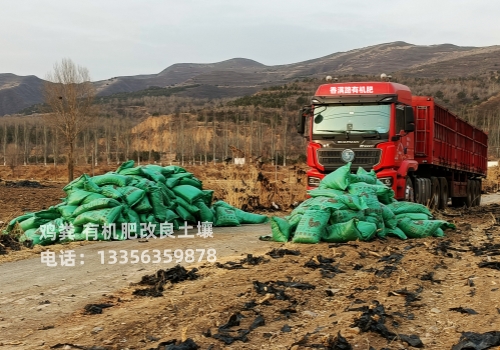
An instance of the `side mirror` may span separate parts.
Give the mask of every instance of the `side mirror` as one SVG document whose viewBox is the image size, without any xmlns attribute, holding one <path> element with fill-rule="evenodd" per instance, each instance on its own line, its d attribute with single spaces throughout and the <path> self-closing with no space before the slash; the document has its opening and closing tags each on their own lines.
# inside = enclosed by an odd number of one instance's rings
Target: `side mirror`
<svg viewBox="0 0 500 350">
<path fill-rule="evenodd" d="M 296 125 L 298 134 L 304 134 L 305 130 L 305 127 L 306 117 L 308 117 L 311 112 L 311 107 L 307 106 L 305 106 L 301 109 Z"/>
<path fill-rule="evenodd" d="M 404 131 L 407 132 L 411 132 L 415 130 L 415 124 L 413 107 L 409 106 L 406 106 L 405 109 L 405 127 Z"/>
</svg>

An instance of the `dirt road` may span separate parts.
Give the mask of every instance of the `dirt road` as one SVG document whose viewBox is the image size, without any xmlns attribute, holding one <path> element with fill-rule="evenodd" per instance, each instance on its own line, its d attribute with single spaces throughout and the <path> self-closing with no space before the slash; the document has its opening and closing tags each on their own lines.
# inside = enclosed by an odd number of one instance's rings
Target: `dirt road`
<svg viewBox="0 0 500 350">
<path fill-rule="evenodd" d="M 269 224 L 249 225 L 239 227 L 215 228 L 213 238 L 179 238 L 149 239 L 146 243 L 138 240 L 102 242 L 75 248 L 75 267 L 61 266 L 59 258 L 57 260 L 58 266 L 50 267 L 42 263 L 40 256 L 30 259 L 0 264 L 0 342 L 8 343 L 22 340 L 29 330 L 33 331 L 53 323 L 56 318 L 67 316 L 89 303 L 95 302 L 105 294 L 114 292 L 140 280 L 142 275 L 175 266 L 175 256 L 172 262 L 165 263 L 169 258 L 162 257 L 162 263 L 142 263 L 110 264 L 112 251 L 117 251 L 119 260 L 125 250 L 131 262 L 130 253 L 137 249 L 139 257 L 147 249 L 152 257 L 154 250 L 160 250 L 163 255 L 165 249 L 171 249 L 172 253 L 178 248 L 184 252 L 188 249 L 216 249 L 217 260 L 222 261 L 239 257 L 244 253 L 261 254 L 269 249 L 274 243 L 259 241 L 258 237 L 270 233 Z M 198 229 L 194 228 L 187 232 L 195 236 Z M 181 261 L 181 265 L 198 265 Z M 197 261 L 202 252 L 196 252 Z M 202 263 L 206 263 L 206 252 Z M 27 330 L 20 334 L 19 329 Z M 104 251 L 102 256 L 98 251 Z M 183 235 L 183 231 L 178 232 Z"/>
<path fill-rule="evenodd" d="M 258 240 L 258 236 L 270 233 L 269 225 L 250 225 L 234 228 L 214 228 L 214 238 L 174 239 L 139 241 L 103 242 L 75 247 L 76 266 L 49 267 L 41 263 L 39 254 L 34 258 L 0 264 L 0 349 L 90 349 L 93 345 L 105 349 L 155 349 L 163 341 L 191 338 L 204 349 L 306 349 L 339 340 L 338 333 L 357 349 L 406 349 L 409 344 L 399 339 L 390 341 L 373 331 L 364 328 L 361 319 L 379 303 L 385 307 L 385 324 L 394 334 L 418 336 L 427 349 L 448 349 L 459 341 L 462 332 L 471 331 L 480 333 L 499 330 L 498 295 L 499 272 L 491 268 L 479 268 L 479 263 L 496 262 L 496 251 L 487 251 L 500 245 L 500 194 L 483 196 L 483 207 L 466 210 L 450 210 L 450 215 L 442 218 L 455 222 L 459 229 L 455 232 L 448 232 L 444 239 L 431 238 L 403 241 L 395 239 L 334 245 L 324 244 L 310 246 L 287 243 L 284 248 L 296 250 L 299 255 L 274 259 L 264 254 L 283 244 Z M 173 267 L 175 263 L 110 264 L 111 251 L 125 250 L 130 258 L 132 249 L 139 252 L 170 249 L 204 249 L 215 248 L 218 261 L 238 261 L 248 254 L 265 257 L 256 266 L 245 264 L 240 268 L 218 267 L 206 262 L 181 264 L 187 267 L 200 266 L 200 279 L 169 286 L 163 297 L 157 298 L 134 296 L 133 292 L 142 276 Z M 230 344 L 216 337 L 222 325 L 239 312 L 242 327 L 251 330 L 247 337 Z M 114 305 L 99 315 L 85 315 L 82 310 L 86 304 L 103 302 Z M 32 192 L 37 196 L 35 203 L 57 202 L 57 195 L 48 190 Z M 449 311 L 458 307 L 472 308 L 478 315 Z M 32 201 L 23 194 L 19 199 L 22 206 L 29 206 Z M 255 330 L 249 325 L 260 316 L 265 321 L 256 322 Z M 104 264 L 98 251 L 105 251 Z M 308 266 L 323 265 L 318 270 Z M 381 320 L 375 314 L 373 320 Z"/>
</svg>

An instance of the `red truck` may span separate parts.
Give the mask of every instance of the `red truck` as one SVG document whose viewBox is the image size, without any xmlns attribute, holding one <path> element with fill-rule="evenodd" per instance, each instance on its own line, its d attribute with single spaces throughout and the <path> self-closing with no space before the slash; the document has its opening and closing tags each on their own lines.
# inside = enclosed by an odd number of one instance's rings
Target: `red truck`
<svg viewBox="0 0 500 350">
<path fill-rule="evenodd" d="M 314 189 L 325 175 L 351 161 L 353 172 L 360 166 L 367 170 L 374 169 L 379 180 L 393 189 L 398 200 L 413 201 L 441 209 L 446 207 L 450 198 L 453 206 L 476 206 L 480 204 L 481 192 L 481 179 L 487 175 L 487 134 L 470 124 L 436 103 L 431 96 L 413 96 L 408 87 L 392 81 L 370 82 L 332 83 L 320 85 L 311 101 L 311 105 L 302 108 L 297 125 L 298 132 L 306 136 L 308 143 L 307 149 L 308 177 L 307 189 Z"/>
</svg>

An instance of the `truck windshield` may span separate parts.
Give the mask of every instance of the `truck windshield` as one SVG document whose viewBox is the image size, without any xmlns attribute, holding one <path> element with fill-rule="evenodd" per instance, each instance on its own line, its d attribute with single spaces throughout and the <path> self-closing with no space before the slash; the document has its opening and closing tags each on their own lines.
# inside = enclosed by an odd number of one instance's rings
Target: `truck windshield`
<svg viewBox="0 0 500 350">
<path fill-rule="evenodd" d="M 389 131 L 390 113 L 390 104 L 379 105 L 377 104 L 365 104 L 361 105 L 338 105 L 316 106 L 314 110 L 313 129 L 313 134 L 333 134 L 337 133 L 344 134 L 348 133 L 353 135 L 360 134 L 370 134 L 380 135 Z"/>
</svg>

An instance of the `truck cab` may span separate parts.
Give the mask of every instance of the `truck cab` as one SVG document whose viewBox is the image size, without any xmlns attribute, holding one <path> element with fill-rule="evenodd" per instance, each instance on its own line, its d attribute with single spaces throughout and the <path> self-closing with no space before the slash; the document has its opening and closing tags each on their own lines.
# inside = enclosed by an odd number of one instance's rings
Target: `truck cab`
<svg viewBox="0 0 500 350">
<path fill-rule="evenodd" d="M 398 176 L 398 172 L 407 172 L 409 168 L 416 170 L 418 164 L 414 159 L 413 139 L 414 121 L 411 92 L 409 88 L 403 85 L 391 82 L 354 82 L 350 83 L 342 83 L 322 84 L 317 90 L 311 101 L 311 105 L 304 107 L 301 111 L 297 126 L 298 131 L 308 139 L 307 154 L 307 162 L 309 166 L 307 188 L 314 190 L 325 175 L 351 161 L 353 171 L 362 166 L 367 171 L 374 169 L 379 179 L 394 190 L 398 199 L 407 199 L 405 176 Z"/>
</svg>

